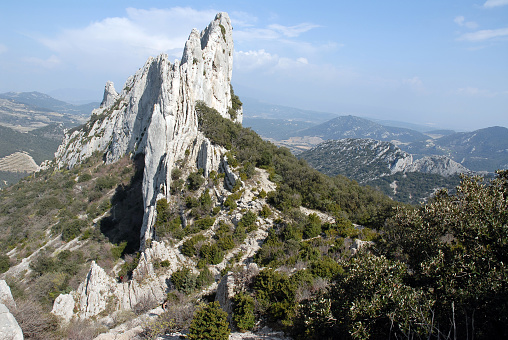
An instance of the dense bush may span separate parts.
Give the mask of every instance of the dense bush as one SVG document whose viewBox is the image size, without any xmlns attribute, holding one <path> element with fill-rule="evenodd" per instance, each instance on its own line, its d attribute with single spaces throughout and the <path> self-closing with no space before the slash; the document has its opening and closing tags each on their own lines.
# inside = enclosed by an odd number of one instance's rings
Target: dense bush
<svg viewBox="0 0 508 340">
<path fill-rule="evenodd" d="M 227 320 L 227 313 L 222 310 L 218 302 L 213 302 L 199 308 L 196 312 L 190 326 L 188 336 L 189 340 L 228 340 L 230 332 Z"/>
<path fill-rule="evenodd" d="M 197 275 L 192 272 L 189 268 L 185 267 L 174 271 L 171 275 L 171 281 L 177 290 L 187 294 L 190 293 L 196 289 L 196 285 Z"/>
<path fill-rule="evenodd" d="M 253 328 L 255 323 L 254 304 L 254 299 L 250 296 L 244 293 L 238 293 L 233 298 L 233 313 L 232 320 L 234 321 L 235 325 L 240 331 L 244 331 L 249 330 Z"/>
<path fill-rule="evenodd" d="M 203 176 L 203 169 L 201 169 L 197 172 L 190 173 L 187 179 L 187 182 L 189 190 L 194 191 L 198 189 L 205 181 L 204 177 Z"/>
<path fill-rule="evenodd" d="M 0 255 L 0 274 L 5 272 L 9 269 L 10 265 L 10 260 L 8 256 L 6 255 Z"/>
</svg>

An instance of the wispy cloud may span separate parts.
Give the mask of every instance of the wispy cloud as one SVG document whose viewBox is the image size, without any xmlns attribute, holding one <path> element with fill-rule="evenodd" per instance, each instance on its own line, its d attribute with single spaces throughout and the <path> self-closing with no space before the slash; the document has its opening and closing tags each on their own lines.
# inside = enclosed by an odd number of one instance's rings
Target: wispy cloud
<svg viewBox="0 0 508 340">
<path fill-rule="evenodd" d="M 25 58 L 26 63 L 27 62 L 44 68 L 51 69 L 61 64 L 61 60 L 57 57 L 53 55 L 46 59 L 44 59 L 33 57 Z"/>
<path fill-rule="evenodd" d="M 306 32 L 314 28 L 321 27 L 318 25 L 307 23 L 302 23 L 294 26 L 285 26 L 277 24 L 273 24 L 268 26 L 268 28 L 281 33 L 285 36 L 288 37 L 293 38 L 297 37 L 301 34 Z"/>
<path fill-rule="evenodd" d="M 2 44 L 0 44 L 0 54 L 1 54 L 7 51 L 8 50 L 6 46 Z"/>
<path fill-rule="evenodd" d="M 508 5 L 508 0 L 488 0 L 484 3 L 483 7 L 488 8 L 498 7 L 501 6 Z"/>
<path fill-rule="evenodd" d="M 501 92 L 497 92 L 485 89 L 481 89 L 476 87 L 463 87 L 465 88 L 460 88 L 455 91 L 455 94 L 467 96 L 484 97 L 495 97 L 495 96 L 508 94 L 508 91 Z"/>
<path fill-rule="evenodd" d="M 485 30 L 481 30 L 474 32 L 462 34 L 457 40 L 461 40 L 475 42 L 483 41 L 495 38 L 505 37 L 508 36 L 508 28 L 499 28 L 501 29 Z"/>
<path fill-rule="evenodd" d="M 297 25 L 291 26 L 285 26 L 278 24 L 271 24 L 264 28 L 248 28 L 241 30 L 234 31 L 235 38 L 242 41 L 263 40 L 281 40 L 291 38 L 297 38 L 302 34 L 320 26 L 315 24 L 307 23 L 302 23 Z"/>
<path fill-rule="evenodd" d="M 454 22 L 458 25 L 462 27 L 463 26 L 472 29 L 474 29 L 478 27 L 478 25 L 476 22 L 470 21 L 466 21 L 464 16 L 457 16 L 454 20 Z"/>
</svg>

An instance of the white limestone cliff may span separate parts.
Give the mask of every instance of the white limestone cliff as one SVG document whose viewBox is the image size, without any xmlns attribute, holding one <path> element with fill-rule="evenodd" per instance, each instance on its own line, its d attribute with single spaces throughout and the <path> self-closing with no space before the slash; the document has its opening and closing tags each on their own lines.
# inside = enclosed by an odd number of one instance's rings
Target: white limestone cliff
<svg viewBox="0 0 508 340">
<path fill-rule="evenodd" d="M 445 156 L 426 156 L 408 165 L 405 169 L 406 172 L 417 172 L 434 174 L 438 174 L 444 176 L 452 176 L 452 175 L 465 173 L 466 174 L 472 174 L 472 171 L 460 164 Z"/>
<path fill-rule="evenodd" d="M 232 74 L 233 44 L 231 23 L 227 13 L 219 13 L 206 29 L 199 33 L 195 28 L 187 40 L 181 61 L 170 62 L 165 54 L 149 59 L 142 68 L 127 80 L 122 91 L 118 94 L 110 82 L 106 85 L 103 103 L 100 108 L 93 111 L 91 119 L 83 128 L 68 133 L 56 154 L 57 167 L 72 167 L 90 156 L 97 151 L 105 154 L 106 163 L 115 162 L 124 155 L 142 153 L 145 157 L 143 184 L 144 217 L 141 232 L 141 247 L 144 248 L 145 241 L 152 239 L 155 216 L 155 206 L 157 199 L 170 196 L 171 171 L 176 161 L 183 158 L 187 149 L 194 155 L 198 166 L 203 167 L 206 173 L 219 168 L 221 149 L 213 146 L 198 130 L 198 122 L 195 108 L 198 101 L 202 101 L 208 106 L 217 110 L 223 117 L 230 118 L 229 110 L 232 106 L 230 81 Z M 236 121 L 242 122 L 242 109 L 236 111 Z"/>
</svg>

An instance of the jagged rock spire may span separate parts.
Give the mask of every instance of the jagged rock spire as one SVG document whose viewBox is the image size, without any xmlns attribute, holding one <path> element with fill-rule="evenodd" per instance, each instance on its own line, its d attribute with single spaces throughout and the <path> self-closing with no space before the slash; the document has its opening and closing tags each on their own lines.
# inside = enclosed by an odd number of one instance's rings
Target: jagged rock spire
<svg viewBox="0 0 508 340">
<path fill-rule="evenodd" d="M 218 169 L 217 154 L 199 131 L 195 107 L 197 101 L 203 101 L 206 105 L 215 109 L 224 117 L 229 118 L 228 110 L 232 107 L 230 83 L 232 74 L 233 44 L 231 23 L 227 13 L 219 13 L 206 29 L 200 33 L 196 30 L 192 31 L 186 43 L 181 61 L 169 62 L 167 54 L 162 54 L 155 58 L 150 57 L 143 67 L 127 80 L 122 91 L 117 96 L 112 83 L 107 83 L 103 103 L 99 109 L 93 111 L 90 121 L 81 129 L 67 135 L 56 153 L 56 162 L 59 167 L 71 167 L 92 155 L 96 151 L 105 153 L 106 162 L 111 163 L 116 161 L 126 154 L 144 154 L 143 199 L 145 208 L 141 237 L 142 249 L 146 240 L 152 238 L 155 215 L 155 205 L 158 198 L 169 196 L 171 180 L 171 171 L 176 161 L 183 158 L 187 149 L 196 158 L 204 153 L 209 159 L 197 162 Z M 243 113 L 239 110 L 236 120 L 241 122 Z M 206 147 L 208 152 L 199 152 L 201 147 Z"/>
<path fill-rule="evenodd" d="M 108 107 L 114 104 L 118 97 L 119 96 L 115 89 L 114 84 L 113 82 L 109 81 L 108 81 L 105 86 L 104 95 L 103 94 L 103 99 L 100 105 L 100 108 Z"/>
</svg>

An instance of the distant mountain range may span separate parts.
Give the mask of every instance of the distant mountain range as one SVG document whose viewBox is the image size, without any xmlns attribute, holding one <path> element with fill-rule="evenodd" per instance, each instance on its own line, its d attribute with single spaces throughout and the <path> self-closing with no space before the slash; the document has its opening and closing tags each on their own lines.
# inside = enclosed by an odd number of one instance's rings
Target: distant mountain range
<svg viewBox="0 0 508 340">
<path fill-rule="evenodd" d="M 64 129 L 78 126 L 87 120 L 93 109 L 99 107 L 99 103 L 91 103 L 83 105 L 73 105 L 53 98 L 45 94 L 37 92 L 9 92 L 0 94 L 0 187 L 12 184 L 33 171 L 45 160 L 52 159 L 64 136 Z"/>
<path fill-rule="evenodd" d="M 404 150 L 411 153 L 416 157 L 420 157 L 428 155 L 444 155 L 460 163 L 471 170 L 478 171 L 488 171 L 492 172 L 498 169 L 504 169 L 508 168 L 508 129 L 503 127 L 496 126 L 477 130 L 470 132 L 463 132 L 451 134 L 437 139 L 416 142 L 411 144 L 399 146 Z"/>
<path fill-rule="evenodd" d="M 294 135 L 299 137 L 308 136 L 314 136 L 319 137 L 325 140 L 332 139 L 355 138 L 369 138 L 382 141 L 389 141 L 396 140 L 403 143 L 425 140 L 429 137 L 420 132 L 405 128 L 384 126 L 363 118 L 349 115 L 347 116 L 341 116 L 318 125 L 298 132 Z"/>
<path fill-rule="evenodd" d="M 38 92 L 10 92 L 6 93 L 0 94 L 0 99 L 6 99 L 16 103 L 24 104 L 42 110 L 46 110 L 66 114 L 89 117 L 92 110 L 98 107 L 100 103 L 93 102 L 81 105 L 75 105 L 62 101 L 56 99 L 46 94 Z"/>
</svg>

